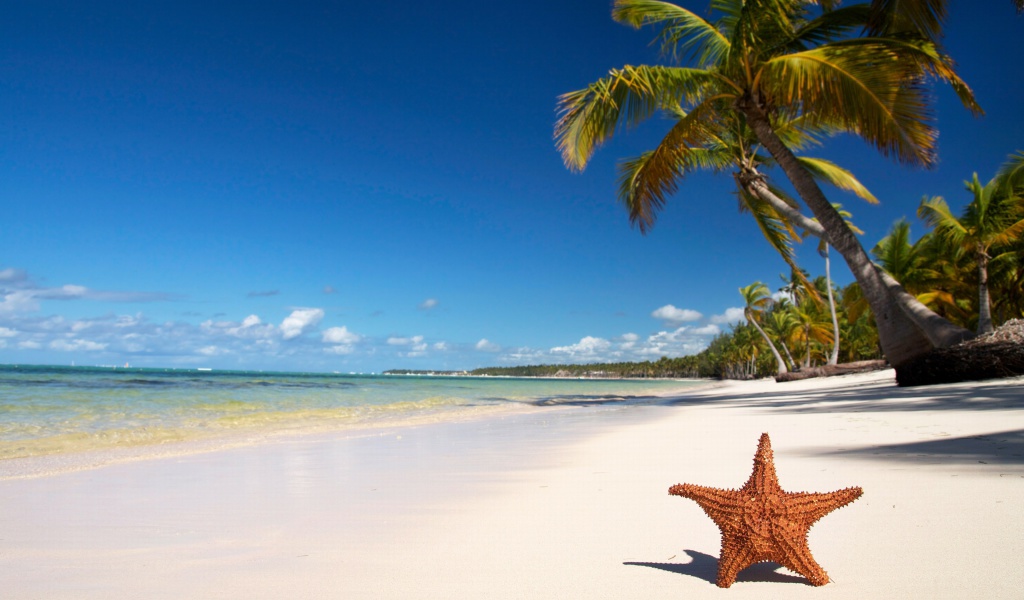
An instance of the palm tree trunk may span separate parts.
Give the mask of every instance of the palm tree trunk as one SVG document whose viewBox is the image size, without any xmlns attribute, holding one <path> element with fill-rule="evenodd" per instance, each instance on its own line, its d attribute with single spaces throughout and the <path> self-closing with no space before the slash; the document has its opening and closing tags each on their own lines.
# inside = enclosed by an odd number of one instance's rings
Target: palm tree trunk
<svg viewBox="0 0 1024 600">
<path fill-rule="evenodd" d="M 795 369 L 799 368 L 791 353 L 787 345 L 784 341 L 780 342 L 780 343 L 788 359 L 789 364 L 793 366 L 794 370 Z"/>
<path fill-rule="evenodd" d="M 824 247 L 825 271 L 829 303 L 833 328 L 833 344 L 831 354 L 827 364 L 830 365 L 836 365 L 838 361 L 840 338 L 840 332 L 830 274 L 829 245 L 826 243 Z"/>
<path fill-rule="evenodd" d="M 804 329 L 805 347 L 805 353 L 803 367 L 805 369 L 809 369 L 811 365 L 811 343 L 810 328 L 809 326 Z"/>
<path fill-rule="evenodd" d="M 923 332 L 935 347 L 947 347 L 972 337 L 971 332 L 950 322 L 934 312 L 905 290 L 891 275 L 872 263 L 888 292 L 899 307 Z M 746 174 L 742 181 L 749 192 L 771 205 L 778 212 L 805 231 L 823 240 L 827 240 L 827 233 L 819 222 L 809 218 L 774 194 L 764 183 L 760 174 L 755 172 L 754 176 Z"/>
<path fill-rule="evenodd" d="M 778 351 L 764 330 L 760 326 L 753 317 L 752 311 L 748 308 L 744 312 L 747 319 L 755 328 L 767 343 L 773 355 L 777 362 L 779 375 L 788 373 L 786 365 Z"/>
<path fill-rule="evenodd" d="M 893 366 L 898 366 L 925 354 L 941 344 L 934 344 L 924 330 L 905 313 L 887 287 L 864 249 L 838 213 L 825 197 L 810 174 L 800 165 L 795 156 L 774 132 L 766 115 L 755 100 L 747 98 L 737 103 L 737 108 L 744 113 L 749 124 L 760 142 L 771 154 L 826 232 L 828 242 L 842 255 L 861 288 L 873 311 L 878 329 L 880 342 L 886 357 Z"/>
<path fill-rule="evenodd" d="M 988 275 L 987 266 L 989 257 L 984 248 L 979 243 L 978 254 L 979 296 L 979 317 L 977 329 L 977 334 L 985 334 L 990 333 L 994 330 L 992 321 L 989 291 L 988 286 Z"/>
</svg>

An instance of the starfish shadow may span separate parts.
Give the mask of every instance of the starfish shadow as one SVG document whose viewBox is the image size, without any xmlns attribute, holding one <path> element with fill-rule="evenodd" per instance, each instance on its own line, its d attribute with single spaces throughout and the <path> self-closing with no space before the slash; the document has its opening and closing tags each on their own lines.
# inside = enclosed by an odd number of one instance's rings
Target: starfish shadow
<svg viewBox="0 0 1024 600">
<path fill-rule="evenodd" d="M 685 550 L 684 553 L 688 555 L 692 560 L 688 563 L 638 562 L 634 561 L 622 563 L 625 565 L 648 567 L 697 578 L 715 584 L 717 580 L 718 559 L 710 555 L 692 550 Z M 783 566 L 773 562 L 763 562 L 754 564 L 740 572 L 737 577 L 736 582 L 756 582 L 799 583 L 810 585 L 805 577 L 778 572 Z"/>
</svg>

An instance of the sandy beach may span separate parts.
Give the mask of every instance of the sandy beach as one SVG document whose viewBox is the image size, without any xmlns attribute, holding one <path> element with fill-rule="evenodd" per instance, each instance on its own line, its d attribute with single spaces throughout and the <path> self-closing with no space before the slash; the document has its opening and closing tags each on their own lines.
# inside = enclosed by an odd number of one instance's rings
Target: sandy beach
<svg viewBox="0 0 1024 600">
<path fill-rule="evenodd" d="M 896 387 L 892 370 L 783 384 L 771 381 L 731 382 L 656 406 L 570 407 L 454 423 L 390 429 L 359 436 L 319 434 L 197 454 L 141 460 L 55 475 L 0 480 L 0 596 L 13 599 L 100 598 L 768 598 L 1019 598 L 1024 581 L 1024 379 L 1013 379 L 906 389 Z M 718 529 L 693 501 L 667 495 L 668 486 L 684 482 L 732 489 L 745 483 L 760 433 L 770 432 L 780 484 L 785 490 L 825 492 L 854 485 L 864 488 L 864 497 L 819 521 L 809 535 L 810 548 L 833 581 L 820 589 L 771 562 L 752 566 L 726 591 L 714 586 L 720 542 Z"/>
</svg>

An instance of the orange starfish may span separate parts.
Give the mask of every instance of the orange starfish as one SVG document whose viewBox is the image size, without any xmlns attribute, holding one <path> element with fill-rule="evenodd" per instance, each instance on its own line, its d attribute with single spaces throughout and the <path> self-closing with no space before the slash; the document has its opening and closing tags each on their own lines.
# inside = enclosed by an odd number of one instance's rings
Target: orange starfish
<svg viewBox="0 0 1024 600">
<path fill-rule="evenodd" d="M 721 530 L 722 544 L 716 585 L 725 588 L 730 587 L 741 570 L 757 562 L 772 561 L 806 577 L 812 585 L 819 586 L 829 583 L 829 576 L 813 559 L 807 543 L 807 533 L 813 524 L 827 514 L 854 501 L 862 495 L 862 488 L 852 487 L 828 493 L 784 492 L 778 483 L 768 433 L 762 433 L 754 459 L 754 469 L 748 481 L 738 490 L 726 490 L 688 484 L 673 485 L 668 493 L 695 500 Z"/>
</svg>

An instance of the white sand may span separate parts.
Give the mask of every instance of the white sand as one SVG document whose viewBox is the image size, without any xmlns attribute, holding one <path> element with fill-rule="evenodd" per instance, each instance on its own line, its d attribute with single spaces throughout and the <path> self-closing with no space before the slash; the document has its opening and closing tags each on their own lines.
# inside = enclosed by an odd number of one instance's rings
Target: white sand
<svg viewBox="0 0 1024 600">
<path fill-rule="evenodd" d="M 613 409 L 572 408 L 465 423 L 408 428 L 357 439 L 318 436 L 182 457 L 149 460 L 38 478 L 0 480 L 0 598 L 54 598 L 646 598 L 1021 598 L 1024 584 L 1024 379 L 905 389 L 894 387 L 892 371 L 885 372 L 782 384 L 767 382 L 738 383 L 696 393 L 673 405 Z M 785 490 L 824 492 L 855 485 L 865 488 L 863 498 L 827 516 L 811 530 L 810 548 L 834 581 L 819 589 L 771 562 L 748 568 L 729 591 L 714 586 L 719 548 L 719 531 L 694 502 L 666 494 L 670 485 L 682 482 L 738 488 L 749 475 L 758 435 L 770 432 L 780 481 Z"/>
</svg>

